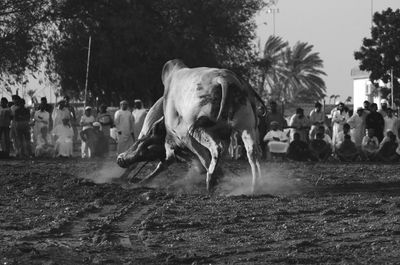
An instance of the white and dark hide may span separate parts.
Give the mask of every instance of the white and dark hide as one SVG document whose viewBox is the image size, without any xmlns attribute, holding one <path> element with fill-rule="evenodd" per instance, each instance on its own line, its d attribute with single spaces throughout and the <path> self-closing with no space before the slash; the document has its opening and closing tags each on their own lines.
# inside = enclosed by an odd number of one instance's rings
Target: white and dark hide
<svg viewBox="0 0 400 265">
<path fill-rule="evenodd" d="M 162 73 L 162 80 L 164 87 L 164 95 L 156 102 L 147 115 L 139 140 L 128 150 L 118 156 L 117 161 L 120 166 L 127 167 L 141 161 L 149 161 L 160 160 L 158 166 L 145 180 L 150 179 L 158 174 L 174 161 L 177 156 L 187 157 L 189 153 L 201 162 L 207 173 L 206 184 L 209 191 L 213 182 L 213 176 L 223 151 L 228 148 L 230 136 L 234 130 L 242 139 L 247 152 L 247 156 L 252 172 L 252 187 L 253 193 L 261 173 L 259 162 L 259 152 L 257 130 L 256 101 L 261 99 L 247 83 L 242 81 L 231 71 L 224 69 L 202 67 L 198 68 L 188 68 L 181 60 L 171 60 L 164 65 Z"/>
</svg>

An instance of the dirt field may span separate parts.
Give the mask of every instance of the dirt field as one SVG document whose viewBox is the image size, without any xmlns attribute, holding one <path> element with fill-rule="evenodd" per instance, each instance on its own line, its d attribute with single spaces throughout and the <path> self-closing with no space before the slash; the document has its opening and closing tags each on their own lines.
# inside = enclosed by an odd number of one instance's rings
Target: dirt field
<svg viewBox="0 0 400 265">
<path fill-rule="evenodd" d="M 182 164 L 175 165 L 155 180 L 151 187 L 144 188 L 126 184 L 114 178 L 113 183 L 103 183 L 119 173 L 113 162 L 78 160 L 0 161 L 0 264 L 275 264 L 350 263 L 367 264 L 398 263 L 400 259 L 400 165 L 344 164 L 267 163 L 263 165 L 266 173 L 259 186 L 261 193 L 255 196 L 248 196 L 250 180 L 248 165 L 244 162 L 224 162 L 225 175 L 212 196 L 205 191 L 204 178 Z M 145 172 L 150 170 L 150 165 L 145 167 Z"/>
</svg>

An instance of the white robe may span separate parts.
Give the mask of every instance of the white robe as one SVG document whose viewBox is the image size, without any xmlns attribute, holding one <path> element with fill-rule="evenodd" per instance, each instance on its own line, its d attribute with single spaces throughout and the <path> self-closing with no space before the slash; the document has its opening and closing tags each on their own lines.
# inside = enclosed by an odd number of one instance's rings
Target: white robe
<svg viewBox="0 0 400 265">
<path fill-rule="evenodd" d="M 47 127 L 49 130 L 49 124 L 50 114 L 46 111 L 41 111 L 39 110 L 35 112 L 34 117 L 34 121 L 35 123 L 33 128 L 34 142 L 35 143 L 36 143 L 38 136 L 39 138 L 41 128 L 43 127 Z"/>
<path fill-rule="evenodd" d="M 115 113 L 114 122 L 116 128 L 118 133 L 117 140 L 118 143 L 117 148 L 117 153 L 119 154 L 124 152 L 129 148 L 130 148 L 134 141 L 132 137 L 132 133 L 134 133 L 134 119 L 132 113 L 128 110 L 122 110 L 120 109 Z"/>
<path fill-rule="evenodd" d="M 83 131 L 89 128 L 92 128 L 92 125 L 95 120 L 94 116 L 91 115 L 87 117 L 85 113 L 81 118 L 80 123 L 90 123 L 90 125 L 83 125 L 82 127 L 82 131 Z M 81 154 L 82 158 L 90 158 L 91 156 L 91 150 L 89 150 L 89 148 L 86 142 L 81 139 Z"/>
<path fill-rule="evenodd" d="M 365 121 L 361 115 L 361 117 L 356 113 L 351 117 L 349 118 L 347 122 L 350 126 L 351 129 L 350 132 L 351 137 L 357 147 L 361 147 L 361 145 L 363 138 L 365 135 L 365 125 L 364 121 Z"/>
<path fill-rule="evenodd" d="M 384 119 L 385 123 L 384 128 L 384 136 L 386 136 L 387 131 L 390 130 L 394 133 L 395 133 L 395 129 L 394 127 L 396 120 L 396 118 L 394 117 L 390 118 L 389 116 L 385 116 Z"/>
<path fill-rule="evenodd" d="M 265 136 L 263 140 L 268 142 L 268 147 L 270 152 L 273 153 L 286 153 L 288 149 L 289 145 L 288 140 L 289 140 L 287 136 L 283 131 L 277 130 L 276 131 L 272 130 L 265 135 Z M 277 141 L 273 138 L 279 138 L 280 141 Z"/>
<path fill-rule="evenodd" d="M 343 111 L 341 114 L 339 110 L 336 110 L 333 114 L 332 121 L 333 125 L 332 132 L 332 142 L 333 148 L 335 147 L 338 141 L 339 132 L 343 131 L 343 126 L 346 122 L 348 118 L 349 118 L 347 113 Z"/>
<path fill-rule="evenodd" d="M 57 137 L 57 139 L 55 143 L 55 146 L 56 156 L 61 156 L 68 157 L 72 156 L 73 152 L 73 138 L 74 134 L 73 129 L 69 126 L 64 126 L 62 123 L 61 125 L 57 125 L 53 130 L 52 134 Z"/>
<path fill-rule="evenodd" d="M 54 147 L 52 144 L 52 140 L 50 134 L 48 134 L 47 133 L 46 138 L 45 140 L 42 135 L 40 135 L 37 137 L 35 150 L 35 155 L 36 157 L 45 156 L 51 156 L 51 158 L 54 154 Z"/>
<path fill-rule="evenodd" d="M 294 139 L 294 135 L 296 132 L 299 133 L 300 137 L 301 140 L 307 142 L 307 140 L 309 128 L 307 128 L 309 125 L 309 121 L 307 117 L 306 116 L 302 116 L 304 117 L 300 119 L 298 114 L 294 114 L 291 118 L 289 124 L 290 127 L 295 127 L 291 129 L 291 141 L 295 140 Z"/>
<path fill-rule="evenodd" d="M 132 114 L 134 118 L 134 133 L 135 141 L 137 140 L 142 128 L 147 112 L 145 109 L 136 109 L 132 111 Z"/>
<path fill-rule="evenodd" d="M 65 108 L 61 109 L 58 108 L 54 109 L 52 116 L 53 124 L 53 128 L 54 128 L 58 125 L 62 125 L 62 120 L 65 119 L 71 119 L 71 114 L 69 110 L 70 109 Z"/>
<path fill-rule="evenodd" d="M 324 113 L 321 111 L 317 112 L 317 111 L 318 110 L 314 109 L 310 112 L 310 116 L 309 120 L 311 127 L 309 133 L 309 139 L 314 139 L 317 132 L 319 126 L 324 124 L 325 120 L 325 113 Z M 315 125 L 315 123 L 321 124 L 319 125 Z"/>
</svg>

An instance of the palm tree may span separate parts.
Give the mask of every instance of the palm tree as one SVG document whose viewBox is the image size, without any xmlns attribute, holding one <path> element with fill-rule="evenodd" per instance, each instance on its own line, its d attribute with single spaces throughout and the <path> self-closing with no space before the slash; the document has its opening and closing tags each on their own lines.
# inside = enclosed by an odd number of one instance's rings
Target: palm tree
<svg viewBox="0 0 400 265">
<path fill-rule="evenodd" d="M 32 89 L 30 89 L 27 91 L 27 95 L 30 97 L 31 101 L 31 105 L 32 104 L 38 103 L 37 98 L 36 100 L 36 96 L 35 98 L 34 95 L 36 91 Z"/>
<path fill-rule="evenodd" d="M 301 98 L 306 94 L 311 96 L 313 100 L 319 100 L 325 97 L 325 84 L 320 75 L 327 75 L 321 70 L 323 63 L 318 53 L 311 53 L 313 46 L 306 43 L 299 42 L 291 49 L 286 41 L 285 43 L 280 37 L 274 36 L 270 36 L 265 44 L 263 58 L 257 63 L 262 72 L 260 86 L 260 90 L 270 90 L 272 97 L 289 101 L 293 101 L 297 98 Z"/>
<path fill-rule="evenodd" d="M 272 91 L 278 84 L 284 70 L 284 64 L 282 58 L 283 52 L 288 46 L 288 42 L 284 42 L 281 37 L 275 36 L 270 36 L 266 42 L 264 48 L 263 53 L 263 57 L 256 63 L 261 70 L 261 77 L 259 91 L 263 91 L 267 90 Z"/>
<path fill-rule="evenodd" d="M 331 100 L 335 98 L 335 95 L 331 95 L 329 99 L 329 104 L 331 104 Z"/>
<path fill-rule="evenodd" d="M 309 43 L 297 42 L 292 49 L 288 48 L 284 54 L 284 58 L 286 66 L 286 74 L 284 80 L 284 97 L 292 100 L 297 98 L 304 90 L 308 90 L 315 95 L 315 101 L 324 98 L 326 89 L 325 83 L 320 76 L 327 74 L 320 69 L 323 67 L 323 62 L 320 58 L 318 53 L 312 53 L 313 45 L 307 44 Z"/>
<path fill-rule="evenodd" d="M 352 100 L 352 97 L 350 96 L 348 97 L 347 98 L 345 101 L 346 104 L 350 104 Z"/>
</svg>

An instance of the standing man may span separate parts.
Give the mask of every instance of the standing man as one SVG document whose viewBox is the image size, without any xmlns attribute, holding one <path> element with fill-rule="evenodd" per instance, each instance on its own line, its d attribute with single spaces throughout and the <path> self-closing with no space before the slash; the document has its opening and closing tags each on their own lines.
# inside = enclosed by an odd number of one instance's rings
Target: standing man
<svg viewBox="0 0 400 265">
<path fill-rule="evenodd" d="M 374 134 L 380 143 L 382 141 L 383 137 L 383 132 L 385 123 L 384 119 L 381 114 L 377 112 L 377 105 L 378 104 L 375 103 L 371 104 L 370 109 L 371 112 L 367 115 L 366 120 L 366 129 L 373 129 Z"/>
<path fill-rule="evenodd" d="M 67 95 L 63 98 L 65 102 L 65 109 L 69 111 L 70 117 L 70 123 L 72 128 L 74 132 L 74 142 L 76 142 L 78 134 L 78 131 L 77 126 L 78 126 L 76 118 L 75 109 L 70 103 L 70 99 Z"/>
<path fill-rule="evenodd" d="M 388 100 L 386 99 L 381 99 L 380 104 L 381 102 L 381 109 L 379 109 L 378 113 L 380 113 L 384 119 L 387 115 L 388 109 Z"/>
<path fill-rule="evenodd" d="M 134 109 L 132 112 L 132 113 L 134 120 L 134 133 L 135 141 L 138 140 L 138 137 L 142 128 L 144 121 L 145 118 L 147 114 L 147 112 L 144 108 L 143 110 L 142 101 L 138 99 L 137 98 L 134 102 Z"/>
<path fill-rule="evenodd" d="M 322 107 L 322 104 L 318 102 L 315 103 L 315 107 L 310 113 L 310 121 L 311 127 L 309 135 L 309 139 L 314 139 L 316 134 L 319 127 L 320 126 L 324 126 L 325 122 L 325 114 L 321 111 Z"/>
<path fill-rule="evenodd" d="M 34 137 L 33 141 L 35 145 L 36 143 L 37 138 L 41 135 L 41 128 L 43 127 L 47 127 L 48 130 L 46 131 L 49 131 L 49 125 L 50 115 L 45 109 L 45 105 L 41 104 L 39 105 L 39 109 L 35 112 L 34 116 L 33 139 Z"/>
<path fill-rule="evenodd" d="M 113 125 L 114 125 L 113 118 L 111 114 L 107 112 L 107 106 L 104 104 L 103 103 L 100 107 L 100 111 L 98 115 L 97 116 L 96 121 L 100 123 L 101 127 L 101 130 L 107 142 L 105 146 L 107 150 L 103 151 L 107 154 L 109 149 L 110 138 L 110 130 Z"/>
<path fill-rule="evenodd" d="M 304 114 L 304 110 L 301 108 L 297 108 L 296 110 L 296 114 L 293 115 L 290 120 L 289 125 L 292 129 L 291 136 L 293 141 L 294 139 L 294 134 L 298 132 L 301 141 L 308 142 L 309 121 L 309 120 Z"/>
<path fill-rule="evenodd" d="M 58 107 L 54 109 L 52 116 L 53 124 L 54 129 L 56 126 L 63 124 L 62 120 L 66 118 L 69 122 L 71 118 L 70 110 L 65 107 L 65 102 L 66 101 L 62 100 L 58 103 Z"/>
<path fill-rule="evenodd" d="M 114 123 L 116 127 L 118 135 L 117 138 L 118 145 L 117 146 L 117 153 L 119 154 L 125 152 L 133 144 L 134 140 L 134 119 L 132 113 L 128 109 L 128 101 L 124 100 L 120 102 L 120 108 L 115 114 L 114 119 Z"/>
<path fill-rule="evenodd" d="M 92 128 L 94 121 L 95 123 L 95 119 L 94 117 L 91 113 L 92 108 L 90 106 L 86 106 L 88 107 L 85 107 L 84 115 L 82 115 L 80 122 L 81 127 L 82 125 L 82 132 L 90 128 Z M 81 146 L 81 152 L 82 158 L 91 158 L 92 149 L 91 151 L 87 143 L 82 139 Z"/>
<path fill-rule="evenodd" d="M 48 128 L 50 132 L 53 128 L 53 121 L 51 115 L 53 111 L 53 106 L 49 104 L 48 105 L 47 99 L 46 97 L 42 97 L 41 100 L 41 102 L 39 107 L 40 109 L 40 106 L 43 106 L 44 110 L 49 113 L 49 121 Z"/>
<path fill-rule="evenodd" d="M 395 132 L 395 126 L 394 128 L 397 119 L 394 115 L 393 117 L 393 110 L 391 108 L 387 108 L 386 113 L 387 114 L 384 118 L 385 123 L 384 128 L 384 134 L 385 136 L 388 130 Z"/>
<path fill-rule="evenodd" d="M 30 114 L 29 110 L 25 106 L 25 100 L 21 98 L 18 102 L 18 107 L 15 111 L 14 119 L 17 139 L 18 144 L 17 148 L 17 156 L 24 157 L 29 157 L 32 153 L 30 139 L 31 141 L 30 128 L 29 124 L 30 120 Z"/>
<path fill-rule="evenodd" d="M 281 113 L 279 112 L 278 111 L 277 104 L 275 101 L 271 101 L 270 104 L 270 108 L 271 108 L 270 112 L 268 112 L 266 116 L 267 132 L 271 129 L 270 126 L 271 122 L 275 121 L 278 122 L 278 129 L 282 130 L 287 127 L 287 123 L 285 119 Z"/>
<path fill-rule="evenodd" d="M 15 118 L 15 111 L 18 109 L 19 105 L 18 103 L 21 98 L 17 95 L 12 95 L 12 104 L 10 108 L 11 112 L 11 118 L 10 133 L 10 137 L 13 145 L 13 149 L 16 156 L 18 153 L 19 147 L 20 145 L 18 140 L 16 128 L 15 123 L 16 125 Z"/>
<path fill-rule="evenodd" d="M 0 108 L 0 137 L 2 153 L 5 157 L 9 157 L 10 149 L 10 133 L 11 115 L 11 111 L 9 107 L 8 109 L 8 102 L 7 98 L 3 97 L 2 99 L 1 97 Z"/>
<path fill-rule="evenodd" d="M 343 131 L 343 126 L 347 121 L 349 117 L 347 112 L 345 111 L 344 107 L 345 107 L 344 103 L 340 102 L 337 107 L 337 110 L 333 112 L 332 121 L 332 145 L 334 149 L 336 145 L 339 140 L 338 139 L 339 133 Z"/>
<path fill-rule="evenodd" d="M 367 100 L 366 99 L 363 103 L 364 113 L 369 114 L 370 110 L 370 105 L 371 105 L 369 101 Z"/>
<path fill-rule="evenodd" d="M 350 133 L 351 137 L 355 144 L 357 148 L 361 148 L 362 139 L 364 138 L 365 134 L 365 119 L 363 118 L 364 114 L 364 109 L 360 107 L 359 107 L 352 117 L 349 118 L 347 122 L 350 126 Z"/>
</svg>

